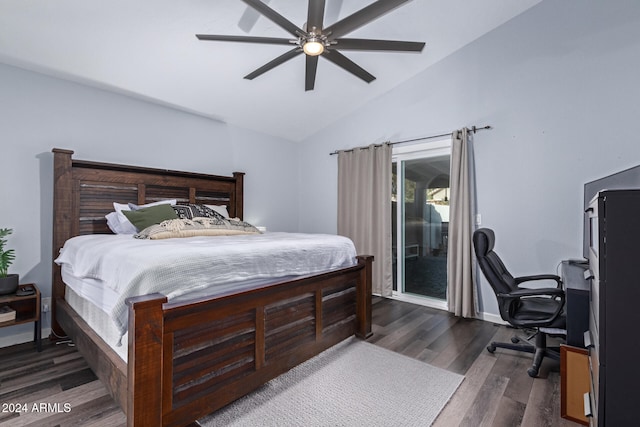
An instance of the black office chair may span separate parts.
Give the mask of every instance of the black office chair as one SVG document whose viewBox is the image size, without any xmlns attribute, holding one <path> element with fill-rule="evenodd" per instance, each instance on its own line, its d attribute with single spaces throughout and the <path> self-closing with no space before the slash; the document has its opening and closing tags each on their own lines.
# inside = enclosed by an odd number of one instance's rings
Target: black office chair
<svg viewBox="0 0 640 427">
<path fill-rule="evenodd" d="M 500 258 L 494 251 L 495 236 L 493 230 L 486 228 L 480 228 L 473 233 L 473 242 L 478 263 L 485 277 L 495 292 L 498 302 L 501 317 L 512 326 L 518 328 L 535 330 L 535 346 L 516 337 L 511 339 L 512 343 L 492 342 L 486 349 L 491 353 L 500 348 L 522 351 L 534 354 L 533 364 L 527 371 L 530 377 L 537 377 L 543 357 L 549 357 L 556 360 L 560 358 L 558 349 L 546 346 L 547 335 L 562 335 L 566 326 L 566 319 L 563 313 L 565 295 L 560 277 L 551 274 L 517 277 L 513 277 L 506 268 Z M 555 280 L 558 285 L 554 288 L 524 288 L 519 286 L 524 283 L 539 280 Z"/>
</svg>

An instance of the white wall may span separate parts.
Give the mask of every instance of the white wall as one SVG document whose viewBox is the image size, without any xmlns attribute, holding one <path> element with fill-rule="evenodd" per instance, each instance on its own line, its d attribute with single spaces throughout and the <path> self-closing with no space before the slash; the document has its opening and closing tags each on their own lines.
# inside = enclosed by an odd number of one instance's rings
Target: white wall
<svg viewBox="0 0 640 427">
<path fill-rule="evenodd" d="M 297 231 L 298 222 L 297 185 L 297 169 L 290 166 L 295 163 L 297 146 L 291 142 L 227 125 L 217 121 L 116 94 L 0 64 L 0 142 L 2 150 L 0 165 L 0 228 L 11 228 L 15 231 L 9 240 L 9 246 L 15 249 L 17 257 L 9 271 L 20 274 L 22 283 L 33 282 L 38 284 L 44 296 L 51 296 L 52 184 L 52 147 L 75 150 L 74 158 L 225 175 L 238 171 L 245 172 L 245 220 L 257 225 L 267 226 L 270 230 Z M 31 338 L 31 325 L 0 329 L 0 346 Z"/>
<path fill-rule="evenodd" d="M 640 138 L 636 126 L 640 111 L 638 75 L 640 68 L 640 3 L 634 0 L 599 1 L 595 0 L 547 0 L 474 42 L 362 109 L 305 141 L 300 153 L 300 229 L 304 231 L 336 232 L 336 158 L 328 153 L 337 149 L 443 133 L 465 126 L 490 124 L 495 129 L 476 133 L 475 144 L 478 205 L 484 226 L 495 228 L 497 238 L 496 248 L 515 275 L 554 272 L 561 258 L 581 257 L 582 186 L 585 182 L 640 163 Z M 481 312 L 498 314 L 494 295 L 482 277 L 481 282 Z M 428 39 L 425 54 L 429 54 Z"/>
</svg>

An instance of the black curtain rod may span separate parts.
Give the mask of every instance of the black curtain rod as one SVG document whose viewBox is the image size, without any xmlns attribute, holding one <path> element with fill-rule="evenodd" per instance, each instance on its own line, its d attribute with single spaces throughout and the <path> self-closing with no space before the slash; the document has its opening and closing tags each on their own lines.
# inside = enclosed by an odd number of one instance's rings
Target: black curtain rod
<svg viewBox="0 0 640 427">
<path fill-rule="evenodd" d="M 392 142 L 387 143 L 393 145 L 412 142 L 431 139 L 443 137 L 448 136 L 452 136 L 453 132 L 446 133 L 411 139 Z M 466 129 L 474 134 L 481 130 L 488 130 L 493 128 L 489 125 L 482 127 L 471 126 L 471 128 Z M 351 149 L 343 150 L 339 150 L 342 151 L 349 152 L 358 148 L 365 149 L 369 147 L 357 147 Z M 328 154 L 335 155 L 339 153 L 339 151 L 335 151 Z M 375 146 L 381 146 L 381 144 Z"/>
</svg>

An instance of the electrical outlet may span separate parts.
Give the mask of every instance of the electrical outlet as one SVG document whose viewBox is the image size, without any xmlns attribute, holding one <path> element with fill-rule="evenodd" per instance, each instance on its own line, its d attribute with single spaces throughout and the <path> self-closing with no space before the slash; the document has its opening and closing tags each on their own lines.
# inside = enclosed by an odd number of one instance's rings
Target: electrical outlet
<svg viewBox="0 0 640 427">
<path fill-rule="evenodd" d="M 482 218 L 480 213 L 476 213 L 475 218 L 476 225 L 481 225 L 482 221 Z"/>
<path fill-rule="evenodd" d="M 41 298 L 41 312 L 44 313 L 48 312 L 50 311 L 51 301 L 51 297 Z"/>
</svg>

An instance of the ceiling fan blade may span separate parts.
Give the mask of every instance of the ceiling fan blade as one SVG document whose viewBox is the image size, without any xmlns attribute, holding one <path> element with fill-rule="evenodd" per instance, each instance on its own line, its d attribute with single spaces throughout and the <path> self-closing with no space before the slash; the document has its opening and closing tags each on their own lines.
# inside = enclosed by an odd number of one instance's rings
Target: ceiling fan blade
<svg viewBox="0 0 640 427">
<path fill-rule="evenodd" d="M 340 37 L 355 30 L 360 27 L 372 21 L 395 8 L 410 0 L 379 0 L 345 18 L 328 27 L 323 30 L 323 33 L 329 35 L 329 39 L 332 40 Z"/>
<path fill-rule="evenodd" d="M 398 51 L 421 52 L 425 46 L 425 42 L 398 41 L 392 40 L 356 39 L 336 39 L 337 44 L 331 47 L 335 49 L 346 50 L 385 51 Z"/>
<path fill-rule="evenodd" d="M 294 36 L 297 37 L 303 33 L 304 33 L 300 28 L 274 10 L 261 1 L 259 0 L 242 0 L 263 15 L 287 31 Z"/>
<path fill-rule="evenodd" d="M 305 91 L 309 91 L 314 89 L 318 60 L 318 56 L 312 56 L 306 55 L 306 66 L 305 87 Z"/>
<path fill-rule="evenodd" d="M 293 49 L 278 57 L 249 74 L 244 77 L 246 79 L 251 80 L 257 77 L 283 63 L 302 53 L 302 49 L 297 47 Z"/>
<path fill-rule="evenodd" d="M 309 0 L 308 5 L 308 12 L 306 28 L 307 32 L 312 32 L 315 26 L 318 33 L 322 30 L 323 25 L 323 21 L 325 9 L 325 0 Z"/>
<path fill-rule="evenodd" d="M 372 75 L 355 63 L 339 52 L 335 50 L 325 50 L 322 55 L 325 58 L 368 83 L 375 80 L 375 76 Z"/>
<path fill-rule="evenodd" d="M 258 11 L 251 7 L 247 7 L 245 10 L 238 23 L 238 27 L 244 31 L 244 32 L 249 33 L 256 23 L 261 14 Z M 271 0 L 262 0 L 267 5 Z"/>
<path fill-rule="evenodd" d="M 195 34 L 199 40 L 208 41 L 222 41 L 241 42 L 252 43 L 271 44 L 292 45 L 290 39 L 280 38 L 265 37 L 243 36 L 221 35 Z"/>
</svg>

